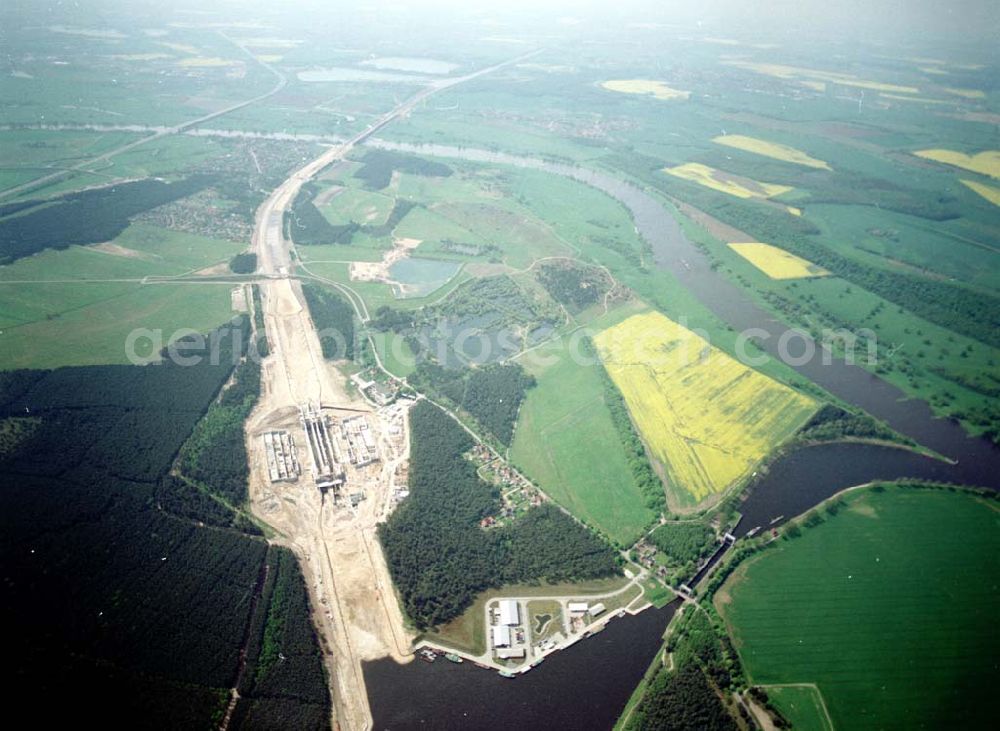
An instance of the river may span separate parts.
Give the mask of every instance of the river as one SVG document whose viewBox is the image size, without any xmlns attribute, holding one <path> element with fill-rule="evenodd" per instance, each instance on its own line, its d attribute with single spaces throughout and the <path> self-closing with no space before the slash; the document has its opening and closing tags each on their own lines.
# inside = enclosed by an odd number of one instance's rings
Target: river
<svg viewBox="0 0 1000 731">
<path fill-rule="evenodd" d="M 458 665 L 441 658 L 431 664 L 417 660 L 404 666 L 387 659 L 365 664 L 365 679 L 372 705 L 374 729 L 444 728 L 490 730 L 611 728 L 660 647 L 662 634 L 677 606 L 677 601 L 661 609 L 649 609 L 639 614 L 611 621 L 603 632 L 547 657 L 543 663 L 523 676 L 510 680 L 467 663 Z"/>
<path fill-rule="evenodd" d="M 510 727 L 609 727 L 627 699 L 616 685 L 605 688 L 604 683 L 615 680 L 609 670 L 619 673 L 625 647 L 644 646 L 649 632 L 659 637 L 670 614 L 646 612 L 636 618 L 612 621 L 600 640 L 588 639 L 524 677 L 508 682 L 490 673 L 465 666 L 443 669 L 417 662 L 403 668 L 385 660 L 368 666 L 365 672 L 377 728 L 461 726 L 489 728 Z M 801 364 L 788 366 L 834 395 L 889 423 L 893 428 L 954 461 L 948 463 L 907 450 L 860 443 L 832 443 L 796 449 L 778 458 L 757 478 L 741 506 L 740 534 L 799 515 L 840 490 L 870 481 L 909 478 L 1000 488 L 1000 449 L 985 439 L 969 437 L 958 423 L 935 417 L 926 402 L 908 398 L 897 387 L 844 359 L 815 357 Z M 757 327 L 766 337 L 756 342 L 775 357 L 780 336 L 790 328 L 711 266 L 707 256 L 685 236 L 678 222 L 657 198 L 633 184 L 596 170 L 496 152 L 436 145 L 411 145 L 372 140 L 367 144 L 397 151 L 539 170 L 581 181 L 619 200 L 630 211 L 638 231 L 652 248 L 655 264 L 673 275 L 709 309 L 738 332 Z M 593 676 L 602 680 L 585 699 L 587 712 L 581 714 L 577 685 Z M 444 694 L 474 716 L 455 716 L 438 693 Z M 540 710 L 525 708 L 538 702 Z M 646 622 L 659 628 L 654 633 Z"/>
</svg>

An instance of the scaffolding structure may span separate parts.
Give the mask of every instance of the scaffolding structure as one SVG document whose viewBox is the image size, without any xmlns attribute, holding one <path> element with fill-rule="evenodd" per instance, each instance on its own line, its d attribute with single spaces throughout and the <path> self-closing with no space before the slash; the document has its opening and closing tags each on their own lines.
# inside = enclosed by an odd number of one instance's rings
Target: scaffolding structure
<svg viewBox="0 0 1000 731">
<path fill-rule="evenodd" d="M 269 475 L 271 482 L 296 482 L 300 474 L 300 468 L 295 450 L 295 443 L 293 437 L 284 431 L 270 431 L 262 435 Z"/>
<path fill-rule="evenodd" d="M 341 437 L 350 462 L 354 467 L 361 467 L 375 462 L 379 460 L 376 438 L 367 419 L 360 415 L 347 418 L 340 422 Z"/>
<path fill-rule="evenodd" d="M 324 489 L 341 486 L 345 480 L 344 470 L 341 466 L 342 461 L 335 440 L 331 437 L 329 419 L 323 414 L 318 405 L 311 402 L 300 407 L 300 421 L 305 432 L 311 461 L 311 471 L 317 487 Z"/>
</svg>

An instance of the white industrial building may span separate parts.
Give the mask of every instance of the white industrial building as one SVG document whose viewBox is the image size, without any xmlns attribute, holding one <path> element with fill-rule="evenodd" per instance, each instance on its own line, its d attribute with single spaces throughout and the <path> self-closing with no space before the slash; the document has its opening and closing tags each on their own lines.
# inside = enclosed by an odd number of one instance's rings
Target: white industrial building
<svg viewBox="0 0 1000 731">
<path fill-rule="evenodd" d="M 524 647 L 519 647 L 515 648 L 505 648 L 497 650 L 497 658 L 501 660 L 512 659 L 520 659 L 525 657 L 526 653 Z"/>
<path fill-rule="evenodd" d="M 505 625 L 497 625 L 492 627 L 492 632 L 493 646 L 496 648 L 508 647 L 511 643 L 511 637 L 510 628 Z"/>
<path fill-rule="evenodd" d="M 271 482 L 293 482 L 297 480 L 300 472 L 298 461 L 296 455 L 294 439 L 286 431 L 271 431 L 263 434 L 262 436 L 269 476 Z"/>
<path fill-rule="evenodd" d="M 519 615 L 519 608 L 518 603 L 514 600 L 507 599 L 499 601 L 499 622 L 503 625 L 511 626 L 520 624 Z"/>
<path fill-rule="evenodd" d="M 365 466 L 379 460 L 375 436 L 365 416 L 355 416 L 343 420 L 340 424 L 340 437 L 348 456 L 350 463 L 357 467 Z"/>
<path fill-rule="evenodd" d="M 569 602 L 567 606 L 568 606 L 568 610 L 571 615 L 582 615 L 587 613 L 588 609 L 588 604 L 585 602 Z"/>
<path fill-rule="evenodd" d="M 589 607 L 589 612 L 592 616 L 596 616 L 601 613 L 605 610 L 605 605 L 602 603 L 597 603 Z"/>
</svg>

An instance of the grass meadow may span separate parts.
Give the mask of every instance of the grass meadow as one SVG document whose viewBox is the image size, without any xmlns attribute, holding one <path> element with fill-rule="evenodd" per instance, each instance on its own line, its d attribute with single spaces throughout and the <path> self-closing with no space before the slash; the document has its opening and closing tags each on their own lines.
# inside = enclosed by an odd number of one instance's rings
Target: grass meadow
<svg viewBox="0 0 1000 731">
<path fill-rule="evenodd" d="M 230 284 L 140 283 L 147 276 L 168 277 L 182 275 L 223 263 L 245 247 L 241 244 L 182 233 L 147 225 L 132 225 L 112 242 L 113 247 L 74 246 L 64 250 L 48 250 L 0 268 L 0 368 L 49 368 L 67 365 L 126 363 L 125 340 L 134 328 L 163 329 L 166 339 L 181 327 L 207 332 L 231 318 Z"/>
<path fill-rule="evenodd" d="M 1000 547 L 1000 512 L 995 502 L 966 493 L 944 489 L 889 486 L 855 491 L 844 496 L 839 510 L 816 527 L 804 528 L 801 535 L 762 552 L 742 564 L 716 594 L 715 602 L 727 623 L 752 683 L 761 685 L 816 684 L 836 729 L 985 728 L 992 725 L 996 659 L 1000 646 L 994 626 L 1000 603 L 996 580 L 996 557 Z M 800 692 L 790 699 L 783 689 L 777 693 L 777 703 L 802 720 L 814 716 Z"/>
<path fill-rule="evenodd" d="M 529 391 L 522 406 L 510 454 L 511 460 L 557 502 L 582 520 L 597 528 L 619 543 L 629 546 L 656 516 L 646 505 L 626 460 L 626 454 L 604 400 L 602 379 L 597 366 L 580 365 L 572 359 L 564 344 L 545 345 L 520 361 L 537 378 L 537 386 Z M 612 318 L 621 318 L 621 313 L 611 313 Z"/>
</svg>

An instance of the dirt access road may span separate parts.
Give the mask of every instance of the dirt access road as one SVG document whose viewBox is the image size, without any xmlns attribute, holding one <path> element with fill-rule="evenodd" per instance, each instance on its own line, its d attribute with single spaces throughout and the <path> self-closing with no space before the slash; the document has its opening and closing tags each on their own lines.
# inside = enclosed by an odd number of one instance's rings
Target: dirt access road
<svg viewBox="0 0 1000 731">
<path fill-rule="evenodd" d="M 401 663 L 412 659 L 412 635 L 407 629 L 374 530 L 390 511 L 396 469 L 407 460 L 406 405 L 376 410 L 348 390 L 345 377 L 323 358 L 319 340 L 294 271 L 291 242 L 283 236 L 283 218 L 304 183 L 328 166 L 344 158 L 354 146 L 435 93 L 532 56 L 537 51 L 462 77 L 437 81 L 391 111 L 349 141 L 328 150 L 288 177 L 258 209 L 253 240 L 260 273 L 270 277 L 259 285 L 270 354 L 263 362 L 261 399 L 246 425 L 246 441 L 251 464 L 250 503 L 253 512 L 280 533 L 273 540 L 289 547 L 300 557 L 329 671 L 335 721 L 343 731 L 369 729 L 373 723 L 360 663 L 389 655 Z M 298 405 L 310 402 L 321 404 L 336 416 L 363 413 L 376 434 L 381 461 L 363 468 L 348 468 L 346 492 L 364 492 L 366 497 L 354 508 L 325 499 L 310 478 L 304 438 L 298 422 Z M 270 483 L 260 434 L 271 429 L 285 429 L 296 437 L 303 474 L 296 483 Z"/>
</svg>

